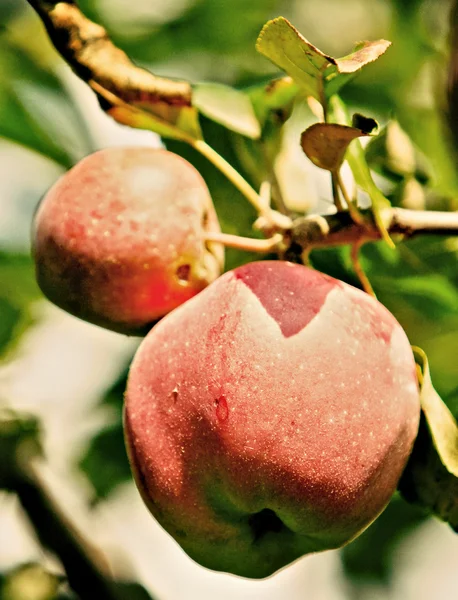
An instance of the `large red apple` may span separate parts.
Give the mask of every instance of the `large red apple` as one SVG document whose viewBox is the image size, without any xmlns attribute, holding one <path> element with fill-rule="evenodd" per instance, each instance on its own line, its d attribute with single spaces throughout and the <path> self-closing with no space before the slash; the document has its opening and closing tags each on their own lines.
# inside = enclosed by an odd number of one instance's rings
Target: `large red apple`
<svg viewBox="0 0 458 600">
<path fill-rule="evenodd" d="M 304 554 L 339 547 L 353 539 L 379 515 L 393 494 L 416 437 L 420 413 L 419 396 L 414 359 L 404 331 L 391 314 L 372 297 L 348 285 L 306 267 L 283 262 L 257 262 L 226 273 L 202 293 L 166 317 L 144 339 L 131 366 L 126 395 L 125 426 L 127 444 L 134 475 L 145 502 L 158 521 L 197 562 L 209 568 L 257 578 L 267 576 Z"/>
<path fill-rule="evenodd" d="M 86 157 L 60 179 L 45 196 L 36 213 L 33 234 L 33 249 L 38 283 L 45 295 L 58 306 L 87 321 L 124 333 L 139 333 L 150 327 L 152 323 L 200 291 L 219 275 L 223 260 L 223 249 L 218 244 L 205 244 L 204 235 L 206 231 L 219 231 L 219 225 L 208 190 L 201 176 L 191 164 L 173 153 L 160 149 L 130 147 L 105 149 Z"/>
</svg>

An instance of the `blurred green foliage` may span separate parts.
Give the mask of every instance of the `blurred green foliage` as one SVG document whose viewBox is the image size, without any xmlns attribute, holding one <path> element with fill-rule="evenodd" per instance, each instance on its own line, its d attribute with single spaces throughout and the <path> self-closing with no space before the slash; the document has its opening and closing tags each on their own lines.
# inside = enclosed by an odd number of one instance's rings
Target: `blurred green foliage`
<svg viewBox="0 0 458 600">
<path fill-rule="evenodd" d="M 92 145 L 85 122 L 77 106 L 68 93 L 64 82 L 57 72 L 57 58 L 52 53 L 47 40 L 43 40 L 43 48 L 34 45 L 28 46 L 27 34 L 16 35 L 16 30 L 10 25 L 0 32 L 0 136 L 34 150 L 68 168 L 77 160 L 92 150 Z M 29 31 L 30 36 L 36 34 L 35 25 L 26 21 L 17 24 Z"/>
<path fill-rule="evenodd" d="M 394 562 L 394 553 L 399 542 L 407 534 L 424 521 L 426 515 L 423 511 L 406 504 L 397 494 L 383 513 L 366 531 L 353 542 L 342 549 L 341 553 L 343 565 L 348 576 L 356 582 L 372 583 L 377 581 L 389 586 L 390 578 L 393 574 Z"/>
<path fill-rule="evenodd" d="M 131 479 L 131 473 L 125 449 L 122 421 L 123 396 L 126 387 L 127 375 L 126 370 L 107 392 L 101 400 L 101 406 L 109 409 L 113 417 L 112 422 L 103 428 L 93 437 L 81 458 L 79 465 L 91 482 L 94 492 L 94 503 L 108 496 L 118 485 Z"/>
<path fill-rule="evenodd" d="M 0 359 L 13 348 L 15 342 L 18 342 L 22 333 L 34 321 L 33 304 L 39 296 L 39 291 L 34 278 L 32 262 L 29 256 L 4 252 L 0 252 Z"/>
<path fill-rule="evenodd" d="M 458 172 L 444 123 L 446 31 L 431 27 L 436 13 L 447 12 L 448 1 L 389 0 L 392 21 L 384 35 L 394 43 L 383 59 L 349 83 L 342 93 L 347 104 L 375 117 L 384 125 L 393 115 L 428 162 L 428 174 L 432 173 L 427 192 L 440 208 L 458 209 Z M 129 14 L 109 14 L 108 2 L 81 0 L 79 4 L 87 16 L 106 25 L 115 42 L 140 64 L 146 65 L 158 74 L 213 80 L 237 86 L 254 86 L 277 72 L 254 48 L 256 38 L 265 21 L 280 14 L 299 14 L 298 2 L 274 0 L 233 1 L 194 0 L 166 18 L 158 13 L 148 19 Z M 62 71 L 63 63 L 51 47 L 36 16 L 24 0 L 17 2 L 2 0 L 0 10 L 0 137 L 46 156 L 50 160 L 68 168 L 94 147 L 82 106 L 70 92 Z M 412 343 L 421 346 L 429 356 L 434 386 L 458 416 L 458 303 L 457 238 L 419 237 L 399 244 L 395 252 L 382 243 L 364 246 L 362 262 L 380 300 L 393 312 L 405 329 Z M 383 515 L 362 536 L 341 552 L 347 576 L 355 583 L 368 578 L 388 585 L 392 569 L 393 553 L 400 539 L 423 521 L 424 515 L 396 497 Z M 113 421 L 95 435 L 78 464 L 92 483 L 97 500 L 105 499 L 118 484 L 131 479 L 122 436 L 122 399 L 125 383 L 125 372 L 100 402 L 112 410 Z M 40 296 L 34 280 L 30 257 L 3 249 L 0 253 L 0 355 L 12 349 L 34 319 L 34 303 Z M 241 194 L 204 158 L 182 142 L 165 141 L 168 148 L 190 160 L 204 176 L 211 191 L 224 232 L 255 236 L 251 228 L 255 214 Z M 248 155 L 268 153 L 281 142 L 267 131 L 275 118 L 288 117 L 274 110 L 267 118 L 263 139 L 257 144 L 202 116 L 201 121 L 205 139 L 256 187 L 262 178 L 259 161 L 254 167 L 245 160 Z M 358 286 L 347 248 L 330 248 L 312 253 L 314 267 Z M 251 260 L 256 256 L 231 250 L 227 254 L 227 269 Z M 374 164 L 384 160 L 382 148 L 372 150 Z M 313 31 L 307 31 L 307 23 L 293 23 L 313 40 Z"/>
</svg>

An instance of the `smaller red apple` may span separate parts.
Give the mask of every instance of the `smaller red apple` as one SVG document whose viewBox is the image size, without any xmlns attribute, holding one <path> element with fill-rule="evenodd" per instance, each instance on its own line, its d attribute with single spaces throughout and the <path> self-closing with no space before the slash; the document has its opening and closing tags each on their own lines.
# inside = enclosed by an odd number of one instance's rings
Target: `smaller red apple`
<svg viewBox="0 0 458 600">
<path fill-rule="evenodd" d="M 38 284 L 49 300 L 70 313 L 90 322 L 122 333 L 144 334 L 155 321 L 202 290 L 220 274 L 223 263 L 223 248 L 217 244 L 204 242 L 205 231 L 219 231 L 218 220 L 205 182 L 195 168 L 181 157 L 162 149 L 128 147 L 105 149 L 86 157 L 68 172 L 51 188 L 38 207 L 33 227 L 33 250 Z"/>
</svg>

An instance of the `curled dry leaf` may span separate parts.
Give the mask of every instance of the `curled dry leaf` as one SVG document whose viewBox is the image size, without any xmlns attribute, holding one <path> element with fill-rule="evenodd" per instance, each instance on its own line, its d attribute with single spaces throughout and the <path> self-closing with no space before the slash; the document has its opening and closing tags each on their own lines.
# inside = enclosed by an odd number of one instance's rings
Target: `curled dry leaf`
<svg viewBox="0 0 458 600">
<path fill-rule="evenodd" d="M 367 129 L 367 120 L 376 125 L 376 123 L 373 119 L 369 119 L 359 116 L 365 120 L 365 130 L 357 127 L 353 127 L 331 123 L 317 123 L 311 126 L 304 131 L 301 136 L 301 145 L 304 152 L 311 161 L 317 166 L 328 171 L 335 172 L 339 169 L 344 160 L 346 151 L 351 141 L 359 137 L 370 135 Z"/>
<path fill-rule="evenodd" d="M 368 64 L 378 59 L 388 48 L 392 42 L 382 39 L 380 40 L 359 42 L 352 53 L 344 57 L 336 59 L 335 60 L 339 73 L 346 74 L 353 73 Z"/>
<path fill-rule="evenodd" d="M 30 2 L 40 16 L 54 45 L 78 76 L 86 82 L 97 95 L 104 110 L 120 123 L 133 127 L 147 129 L 164 136 L 182 140 L 201 139 L 202 135 L 198 119 L 198 112 L 192 105 L 192 89 L 188 81 L 176 81 L 156 76 L 150 72 L 135 65 L 124 52 L 113 44 L 104 28 L 85 17 L 74 2 L 51 2 L 43 3 L 35 0 Z"/>
</svg>

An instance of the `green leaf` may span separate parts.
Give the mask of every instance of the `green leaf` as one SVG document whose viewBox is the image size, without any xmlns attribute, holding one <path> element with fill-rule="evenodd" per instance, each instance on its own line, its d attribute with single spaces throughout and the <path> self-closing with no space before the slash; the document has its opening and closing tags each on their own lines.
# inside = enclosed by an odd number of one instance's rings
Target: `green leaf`
<svg viewBox="0 0 458 600">
<path fill-rule="evenodd" d="M 345 157 L 351 169 L 357 185 L 368 194 L 371 200 L 374 219 L 383 238 L 387 242 L 390 247 L 394 248 L 394 244 L 389 235 L 382 217 L 382 210 L 390 206 L 390 202 L 377 187 L 374 181 L 366 160 L 363 148 L 358 139 L 349 148 Z M 329 113 L 332 120 L 341 125 L 349 125 L 349 117 L 345 105 L 338 96 L 334 96 L 330 99 L 329 108 Z"/>
<path fill-rule="evenodd" d="M 125 103 L 121 103 L 105 109 L 108 114 L 119 123 L 134 128 L 147 130 L 156 133 L 162 137 L 188 142 L 202 139 L 201 132 L 197 117 L 197 111 L 191 107 L 176 107 L 162 103 L 160 107 L 158 102 L 155 106 L 148 106 L 149 110 Z"/>
<path fill-rule="evenodd" d="M 453 390 L 448 392 L 444 399 L 447 405 L 450 409 L 452 413 L 452 414 L 457 415 L 458 413 L 458 386 L 453 389 Z"/>
<path fill-rule="evenodd" d="M 79 466 L 91 482 L 95 493 L 96 500 L 106 498 L 120 484 L 131 479 L 131 473 L 125 448 L 123 431 L 122 416 L 123 398 L 126 387 L 128 371 L 126 369 L 101 399 L 101 406 L 109 409 L 113 416 L 113 422 L 100 430 L 91 440 L 79 462 Z"/>
<path fill-rule="evenodd" d="M 267 180 L 273 183 L 272 196 L 273 204 L 277 202 L 279 188 L 275 185 L 274 168 L 275 161 L 281 149 L 284 130 L 283 126 L 291 114 L 298 89 L 290 77 L 284 77 L 279 79 L 273 80 L 252 86 L 246 90 L 261 128 L 261 136 L 256 139 L 251 139 L 234 132 L 229 134 L 230 143 L 235 153 L 239 168 L 243 169 L 250 179 L 255 188 L 259 188 L 262 182 Z"/>
<path fill-rule="evenodd" d="M 265 22 L 276 9 L 278 0 L 233 0 L 229 2 L 210 0 L 200 0 L 191 2 L 169 3 L 162 4 L 159 18 L 144 19 L 145 9 L 139 2 L 132 3 L 132 8 L 119 14 L 115 10 L 103 11 L 105 22 L 114 38 L 128 55 L 144 64 L 164 64 L 172 59 L 183 71 L 194 72 L 193 63 L 197 62 L 199 72 L 206 72 L 201 78 L 212 79 L 217 77 L 219 81 L 229 81 L 239 78 L 240 74 L 254 76 L 258 75 L 263 62 L 253 51 L 253 43 L 259 31 L 259 24 Z M 103 22 L 102 14 L 97 18 L 97 3 L 92 0 L 84 0 L 78 3 L 86 15 L 98 22 Z M 130 28 L 135 25 L 135 32 Z"/>
<path fill-rule="evenodd" d="M 31 309 L 33 304 L 41 295 L 35 280 L 31 259 L 27 256 L 11 254 L 0 251 L 0 358 L 4 358 L 7 353 L 13 350 L 22 333 L 34 322 L 34 317 Z"/>
<path fill-rule="evenodd" d="M 425 189 L 414 176 L 404 178 L 393 191 L 391 195 L 392 203 L 403 208 L 414 210 L 424 210 L 426 206 L 426 196 Z"/>
<path fill-rule="evenodd" d="M 448 408 L 434 388 L 431 379 L 427 356 L 420 348 L 414 348 L 415 355 L 422 367 L 421 406 L 430 430 L 433 442 L 442 463 L 450 474 L 458 478 L 458 427 L 457 422 Z"/>
<path fill-rule="evenodd" d="M 23 452 L 23 458 L 30 457 L 41 457 L 43 452 L 42 445 L 42 432 L 41 425 L 35 417 L 29 414 L 20 413 L 5 407 L 0 407 L 0 455 L 2 459 L 0 462 L 0 489 L 5 489 L 9 490 L 14 489 L 17 479 L 23 475 L 20 471 L 18 460 Z"/>
<path fill-rule="evenodd" d="M 119 600 L 155 600 L 144 587 L 140 584 L 136 582 L 114 581 L 110 581 L 110 584 L 114 592 L 116 598 L 119 598 Z"/>
<path fill-rule="evenodd" d="M 340 168 L 345 158 L 346 153 L 350 143 L 357 138 L 369 135 L 369 131 L 377 127 L 377 123 L 372 119 L 368 119 L 359 115 L 359 120 L 366 129 L 331 123 L 316 123 L 305 130 L 301 135 L 301 146 L 304 152 L 311 161 L 317 166 L 328 171 L 335 172 Z M 367 124 L 370 120 L 371 125 Z"/>
<path fill-rule="evenodd" d="M 419 433 L 414 445 L 413 451 L 399 483 L 398 488 L 405 500 L 424 509 L 448 523 L 458 534 L 458 479 L 445 468 L 435 448 L 426 420 L 423 414 L 420 424 Z"/>
<path fill-rule="evenodd" d="M 372 525 L 350 544 L 341 549 L 340 555 L 346 576 L 356 588 L 367 583 L 389 584 L 396 566 L 396 552 L 399 545 L 404 539 L 424 521 L 426 516 L 425 511 L 415 509 L 404 501 L 397 493 L 388 506 Z"/>
<path fill-rule="evenodd" d="M 34 150 L 68 168 L 77 160 L 94 149 L 86 124 L 80 113 L 59 77 L 53 72 L 54 64 L 42 58 L 38 51 L 36 56 L 31 48 L 25 49 L 9 35 L 8 30 L 0 35 L 0 123 L 0 136 Z"/>
<path fill-rule="evenodd" d="M 337 59 L 324 53 L 312 44 L 284 17 L 279 17 L 268 22 L 263 28 L 258 38 L 256 46 L 257 50 L 292 77 L 305 93 L 322 102 L 324 93 L 328 98 L 337 92 L 357 72 L 365 66 L 379 58 L 392 43 L 385 40 L 380 40 L 371 42 L 367 41 L 359 43 L 351 54 Z"/>
<path fill-rule="evenodd" d="M 116 423 L 103 429 L 92 439 L 86 452 L 79 464 L 80 467 L 91 482 L 95 492 L 97 499 L 102 499 L 107 497 L 118 485 L 131 480 L 131 473 L 126 453 L 124 441 L 122 422 L 120 417 Z"/>
<path fill-rule="evenodd" d="M 43 155 L 68 168 L 71 167 L 74 162 L 70 155 L 50 138 L 47 133 L 37 121 L 33 118 L 33 109 L 29 112 L 20 99 L 15 91 L 4 81 L 0 88 L 0 136 L 4 138 L 36 151 Z"/>
<path fill-rule="evenodd" d="M 3 349 L 12 341 L 15 330 L 20 320 L 22 314 L 20 309 L 9 301 L 7 298 L 0 296 L 0 357 Z"/>
<path fill-rule="evenodd" d="M 348 74 L 356 72 L 366 65 L 378 59 L 382 55 L 383 55 L 391 44 L 391 42 L 386 40 L 381 39 L 376 41 L 364 41 L 357 44 L 353 52 L 348 55 L 341 58 L 335 59 L 339 73 L 344 74 Z"/>
<path fill-rule="evenodd" d="M 250 139 L 244 136 L 235 134 L 230 135 L 231 142 L 239 163 L 251 179 L 255 188 L 259 188 L 262 182 L 267 180 L 273 182 L 272 196 L 273 204 L 279 206 L 278 199 L 278 188 L 275 184 L 274 171 L 275 161 L 281 149 L 284 130 L 283 125 L 290 118 L 293 108 L 295 99 L 298 93 L 298 87 L 289 76 L 277 79 L 252 86 L 246 90 L 254 108 L 255 113 L 261 126 L 261 136 L 257 139 Z"/>
<path fill-rule="evenodd" d="M 0 600 L 56 600 L 59 588 L 64 578 L 48 571 L 41 565 L 37 563 L 28 563 L 20 565 L 7 573 L 0 589 Z"/>
<path fill-rule="evenodd" d="M 320 100 L 323 74 L 328 65 L 336 65 L 335 59 L 323 53 L 300 34 L 298 30 L 286 19 L 281 16 L 265 24 L 260 33 L 256 45 L 257 50 L 293 78 L 296 83 L 308 94 Z"/>
<path fill-rule="evenodd" d="M 458 289 L 445 277 L 440 273 L 405 275 L 382 276 L 375 268 L 371 274 L 371 280 L 375 288 L 388 291 L 397 295 L 420 313 L 425 313 L 431 318 L 443 320 L 449 316 L 456 315 L 458 304 Z M 397 269 L 399 273 L 402 267 Z"/>
<path fill-rule="evenodd" d="M 422 383 L 421 396 L 422 416 L 419 432 L 410 459 L 399 484 L 399 489 L 406 500 L 423 507 L 450 524 L 453 529 L 458 533 L 458 428 L 455 419 L 432 385 L 426 354 L 420 348 L 414 348 L 414 352 L 422 370 Z"/>
<path fill-rule="evenodd" d="M 192 103 L 199 111 L 207 117 L 235 132 L 253 139 L 259 138 L 261 134 L 261 129 L 260 124 L 256 117 L 250 98 L 246 93 L 224 85 L 215 83 L 200 83 L 193 86 Z"/>
<path fill-rule="evenodd" d="M 297 85 L 291 77 L 281 77 L 262 84 L 250 87 L 247 91 L 251 99 L 257 118 L 263 126 L 269 118 L 274 117 L 280 127 L 288 119 L 291 114 L 294 101 L 298 94 L 299 89 Z"/>
</svg>

